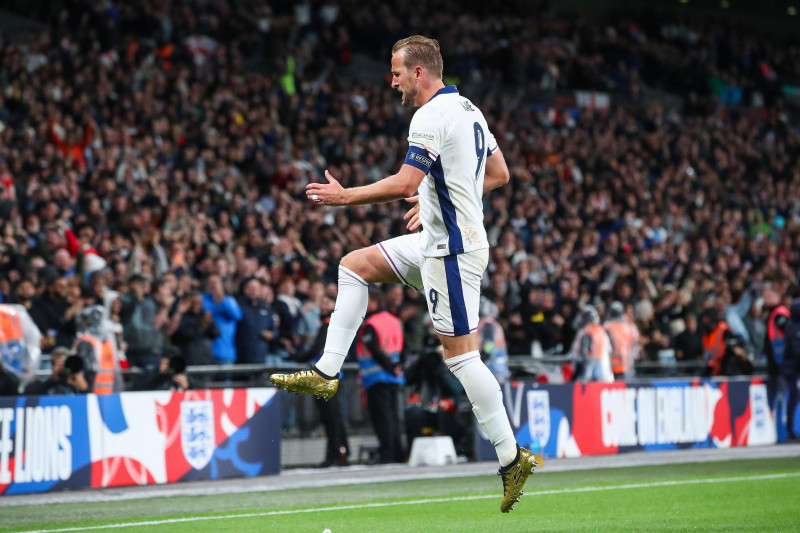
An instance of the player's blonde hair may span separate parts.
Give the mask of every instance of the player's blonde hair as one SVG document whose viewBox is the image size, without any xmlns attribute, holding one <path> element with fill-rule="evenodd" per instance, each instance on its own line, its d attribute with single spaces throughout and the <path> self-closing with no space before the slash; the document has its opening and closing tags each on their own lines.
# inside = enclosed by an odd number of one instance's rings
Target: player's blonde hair
<svg viewBox="0 0 800 533">
<path fill-rule="evenodd" d="M 420 35 L 414 35 L 397 41 L 392 48 L 392 55 L 396 54 L 399 50 L 404 50 L 404 64 L 406 68 L 411 69 L 417 66 L 421 66 L 434 78 L 441 79 L 443 71 L 443 60 L 441 55 L 439 42 L 435 39 L 428 38 Z"/>
</svg>

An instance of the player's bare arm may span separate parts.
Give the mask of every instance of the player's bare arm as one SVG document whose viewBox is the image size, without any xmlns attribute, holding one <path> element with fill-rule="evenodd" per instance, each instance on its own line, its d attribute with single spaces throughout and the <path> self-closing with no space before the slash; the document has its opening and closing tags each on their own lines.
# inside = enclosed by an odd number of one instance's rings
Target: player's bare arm
<svg viewBox="0 0 800 533">
<path fill-rule="evenodd" d="M 326 170 L 325 175 L 329 183 L 312 183 L 307 186 L 307 197 L 312 201 L 319 204 L 337 206 L 376 204 L 399 200 L 413 195 L 417 190 L 425 175 L 422 171 L 408 164 L 404 164 L 398 173 L 366 186 L 350 188 L 345 188 Z"/>
<path fill-rule="evenodd" d="M 486 162 L 485 175 L 483 189 L 483 195 L 508 183 L 510 178 L 510 173 L 502 153 L 499 149 L 491 155 L 493 156 L 487 158 Z"/>
<path fill-rule="evenodd" d="M 487 159 L 483 189 L 483 195 L 508 183 L 510 178 L 510 174 L 508 168 L 501 151 L 497 150 L 492 156 Z M 404 216 L 404 220 L 408 220 L 406 228 L 410 231 L 414 231 L 421 226 L 421 222 L 419 218 L 419 209 L 418 196 L 415 196 L 404 199 L 413 205 Z"/>
</svg>

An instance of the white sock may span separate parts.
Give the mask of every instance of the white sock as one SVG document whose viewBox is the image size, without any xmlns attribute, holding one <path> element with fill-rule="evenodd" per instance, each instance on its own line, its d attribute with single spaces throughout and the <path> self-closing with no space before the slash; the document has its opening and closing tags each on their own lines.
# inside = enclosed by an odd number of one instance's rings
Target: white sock
<svg viewBox="0 0 800 533">
<path fill-rule="evenodd" d="M 499 384 L 494 376 L 481 359 L 479 351 L 475 350 L 446 360 L 446 365 L 461 383 L 473 407 L 473 411 L 480 425 L 495 447 L 501 466 L 506 466 L 516 459 L 517 450 L 516 441 L 505 409 Z"/>
<path fill-rule="evenodd" d="M 340 264 L 338 279 L 338 293 L 334 312 L 332 313 L 328 329 L 323 357 L 314 365 L 320 372 L 331 377 L 337 377 L 358 330 L 365 316 L 368 302 L 368 284 L 358 275 Z"/>
</svg>

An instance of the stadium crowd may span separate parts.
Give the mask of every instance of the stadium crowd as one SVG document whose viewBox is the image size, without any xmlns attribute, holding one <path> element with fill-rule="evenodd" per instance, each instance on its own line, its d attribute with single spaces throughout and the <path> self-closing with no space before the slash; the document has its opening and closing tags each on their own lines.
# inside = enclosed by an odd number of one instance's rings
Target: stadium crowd
<svg viewBox="0 0 800 533">
<path fill-rule="evenodd" d="M 510 166 L 511 183 L 485 198 L 485 220 L 492 248 L 481 311 L 504 325 L 510 354 L 566 353 L 575 335 L 573 320 L 582 306 L 595 305 L 601 313 L 616 299 L 639 328 L 642 358 L 655 361 L 668 352 L 683 360 L 706 358 L 703 338 L 723 319 L 748 355 L 758 358 L 769 352 L 767 336 L 769 313 L 795 295 L 800 253 L 800 133 L 791 123 L 783 87 L 800 77 L 800 54 L 719 25 L 706 27 L 624 22 L 607 29 L 547 14 L 534 17 L 497 14 L 481 17 L 455 13 L 450 3 L 421 2 L 438 15 L 420 18 L 420 2 L 389 7 L 378 2 L 277 2 L 155 1 L 120 3 L 75 0 L 54 18 L 51 29 L 24 43 L 0 42 L 0 294 L 3 302 L 24 304 L 42 333 L 44 352 L 76 344 L 76 315 L 87 306 L 100 305 L 131 365 L 156 368 L 162 355 L 178 350 L 188 364 L 280 361 L 304 354 L 318 334 L 322 298 L 335 293 L 338 262 L 347 252 L 405 232 L 402 202 L 343 210 L 313 206 L 305 199 L 305 185 L 329 170 L 347 187 L 373 182 L 397 170 L 406 151 L 407 115 L 378 72 L 370 84 L 349 76 L 356 57 L 372 57 L 387 64 L 392 42 L 414 31 L 440 39 L 447 75 L 484 111 Z M 387 288 L 385 305 L 404 322 L 407 352 L 424 351 L 426 304 L 413 290 Z M 563 91 L 577 88 L 623 94 L 626 105 L 599 110 L 531 101 L 528 91 Z M 679 95 L 684 105 L 674 107 L 643 97 L 643 86 Z"/>
</svg>

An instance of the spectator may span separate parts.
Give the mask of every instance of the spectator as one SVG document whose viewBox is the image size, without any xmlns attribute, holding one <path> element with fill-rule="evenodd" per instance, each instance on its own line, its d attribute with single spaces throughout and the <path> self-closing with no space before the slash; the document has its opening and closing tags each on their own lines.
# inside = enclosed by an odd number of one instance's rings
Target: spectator
<svg viewBox="0 0 800 533">
<path fill-rule="evenodd" d="M 299 312 L 297 335 L 302 350 L 307 350 L 316 338 L 317 331 L 321 327 L 320 308 L 321 299 L 324 293 L 324 285 L 320 280 L 310 285 L 310 290 L 307 298 Z"/>
<path fill-rule="evenodd" d="M 289 353 L 282 349 L 278 343 L 280 319 L 276 310 L 275 303 L 275 296 L 272 286 L 265 282 L 262 285 L 262 299 L 272 318 L 272 324 L 273 338 L 268 347 L 269 359 L 268 364 L 278 365 L 284 360 L 284 356 Z"/>
<path fill-rule="evenodd" d="M 23 306 L 30 313 L 31 312 L 36 294 L 36 288 L 34 284 L 31 280 L 23 279 L 18 284 L 15 291 L 15 303 Z"/>
<path fill-rule="evenodd" d="M 409 355 L 417 355 L 422 353 L 424 349 L 424 343 L 427 336 L 427 331 L 429 320 L 428 310 L 425 298 L 421 291 L 417 291 L 409 287 L 405 287 L 405 293 L 402 305 L 397 316 L 403 324 L 404 336 L 404 356 Z M 398 285 L 391 285 L 392 288 L 403 288 Z"/>
<path fill-rule="evenodd" d="M 481 317 L 478 324 L 478 333 L 480 341 L 479 349 L 481 357 L 500 384 L 504 383 L 509 380 L 510 374 L 508 363 L 508 352 L 504 333 L 501 326 L 491 314 L 487 314 L 487 308 L 484 306 L 481 310 Z M 488 311 L 488 313 L 493 313 L 490 307 Z"/>
<path fill-rule="evenodd" d="M 220 330 L 214 321 L 210 311 L 204 311 L 203 304 L 203 296 L 199 293 L 192 293 L 183 298 L 179 304 L 175 319 L 178 321 L 178 325 L 171 338 L 172 344 L 180 350 L 180 354 L 188 365 L 208 365 L 214 363 L 213 340 L 220 336 Z"/>
<path fill-rule="evenodd" d="M 202 296 L 203 310 L 209 312 L 220 333 L 214 340 L 212 345 L 214 358 L 214 364 L 227 365 L 235 363 L 237 358 L 235 340 L 237 324 L 242 318 L 242 312 L 236 300 L 231 296 L 225 294 L 221 277 L 217 274 L 209 276 L 206 282 L 206 291 Z"/>
<path fill-rule="evenodd" d="M 675 350 L 676 360 L 681 361 L 702 361 L 704 355 L 703 340 L 697 326 L 697 318 L 692 314 L 687 314 L 685 321 L 686 328 L 675 338 Z"/>
<path fill-rule="evenodd" d="M 733 302 L 725 310 L 724 319 L 733 334 L 741 337 L 747 347 L 752 345 L 744 319 L 750 311 L 753 300 L 751 291 L 743 289 L 743 281 L 735 280 L 731 287 L 729 300 Z"/>
<path fill-rule="evenodd" d="M 681 294 L 674 285 L 668 283 L 663 286 L 662 294 L 655 308 L 655 320 L 662 335 L 670 337 L 676 337 L 685 327 L 685 321 L 683 320 L 684 310 L 681 300 Z"/>
<path fill-rule="evenodd" d="M 164 324 L 157 324 L 157 318 L 158 310 L 156 302 L 149 296 L 149 279 L 141 274 L 133 274 L 128 281 L 129 291 L 123 298 L 120 316 L 123 329 L 123 337 L 127 346 L 126 355 L 131 366 L 149 369 L 156 368 L 159 364 L 163 341 L 161 328 Z"/>
<path fill-rule="evenodd" d="M 531 352 L 535 351 L 541 354 L 546 351 L 552 350 L 561 340 L 561 327 L 564 323 L 563 318 L 555 312 L 555 300 L 552 291 L 546 291 L 539 287 L 533 287 L 528 294 L 527 301 L 519 305 L 517 309 L 519 316 L 520 325 L 525 335 L 525 344 Z"/>
<path fill-rule="evenodd" d="M 667 346 L 669 345 L 669 337 L 662 332 L 655 321 L 654 316 L 652 303 L 648 300 L 640 300 L 634 312 L 637 327 L 640 333 L 640 342 L 641 350 L 644 356 L 643 359 L 649 361 L 658 361 L 658 353 Z"/>
<path fill-rule="evenodd" d="M 297 333 L 301 314 L 302 304 L 299 299 L 295 296 L 295 282 L 289 277 L 283 278 L 278 286 L 278 295 L 275 304 L 276 311 L 279 318 L 279 326 L 278 347 L 286 353 L 294 353 L 297 347 L 299 341 Z"/>
<path fill-rule="evenodd" d="M 269 355 L 270 342 L 275 339 L 277 330 L 272 310 L 265 302 L 263 298 L 264 293 L 261 281 L 255 278 L 249 278 L 242 283 L 242 294 L 238 299 L 242 318 L 236 329 L 236 350 L 238 363 L 263 363 L 267 362 Z"/>
<path fill-rule="evenodd" d="M 77 300 L 72 287 L 101 260 L 109 267 L 105 287 L 118 289 L 133 272 L 150 276 L 155 286 L 163 277 L 176 276 L 176 295 L 189 294 L 208 273 L 221 273 L 226 284 L 242 281 L 261 268 L 274 280 L 335 282 L 337 261 L 350 250 L 403 231 L 397 202 L 342 212 L 307 205 L 301 191 L 329 166 L 354 186 L 371 181 L 397 167 L 398 140 L 408 121 L 392 93 L 379 85 L 351 81 L 350 55 L 385 58 L 388 39 L 376 34 L 372 4 L 363 4 L 327 25 L 302 24 L 291 17 L 264 33 L 262 6 L 245 1 L 214 35 L 215 53 L 201 56 L 186 51 L 182 39 L 202 30 L 196 21 L 217 20 L 217 3 L 191 4 L 193 17 L 185 17 L 186 0 L 171 2 L 158 17 L 167 26 L 130 23 L 153 18 L 150 3 L 128 3 L 118 11 L 123 21 L 109 38 L 107 15 L 85 0 L 77 0 L 44 33 L 21 44 L 7 40 L 0 43 L 0 75 L 6 89 L 0 99 L 0 294 L 6 300 L 30 279 L 38 295 L 29 309 L 51 345 L 72 346 Z M 640 324 L 644 358 L 655 361 L 660 351 L 675 344 L 688 311 L 698 316 L 713 300 L 736 302 L 728 319 L 735 330 L 748 311 L 739 309 L 754 283 L 770 280 L 780 292 L 800 280 L 798 174 L 797 108 L 788 94 L 800 72 L 794 49 L 725 24 L 624 17 L 609 25 L 590 24 L 552 12 L 521 15 L 506 5 L 484 15 L 455 4 L 441 8 L 436 26 L 441 42 L 464 42 L 465 27 L 477 35 L 445 61 L 447 75 L 461 80 L 459 87 L 483 109 L 510 158 L 511 183 L 486 197 L 486 225 L 493 247 L 484 294 L 495 304 L 512 354 L 528 354 L 534 339 L 546 352 L 549 339 L 561 336 L 552 349 L 571 345 L 575 310 L 605 292 L 638 310 L 656 306 Z M 537 90 L 559 91 L 557 100 L 581 90 L 615 93 L 610 110 L 555 104 Z M 406 327 L 408 352 L 420 351 L 422 325 L 413 317 L 414 297 L 401 292 L 392 307 Z M 281 303 L 281 345 L 285 351 L 298 345 L 296 316 Z M 393 8 L 394 33 L 415 25 L 419 6 L 402 1 Z M 69 289 L 54 308 L 43 314 L 51 274 L 62 275 Z M 290 55 L 296 67 L 282 81 L 245 68 L 254 61 L 275 72 L 284 72 Z M 520 51 L 511 61 L 494 61 L 505 48 Z M 518 313 L 532 291 L 536 307 Z M 321 8 L 310 7 L 311 20 L 321 19 Z M 548 292 L 558 311 L 548 317 Z M 170 335 L 176 322 L 160 330 Z"/>
<path fill-rule="evenodd" d="M 764 360 L 767 331 L 766 333 L 766 322 L 762 317 L 764 301 L 761 297 L 753 299 L 747 314 L 742 320 L 748 333 L 749 342 L 746 351 L 753 356 L 754 360 L 759 361 Z"/>
<path fill-rule="evenodd" d="M 399 386 L 405 383 L 400 358 L 403 346 L 403 336 L 402 325 L 398 319 L 383 309 L 383 294 L 374 288 L 369 293 L 367 316 L 358 338 L 357 351 L 362 385 L 367 392 L 368 407 L 372 424 L 379 441 L 379 462 L 384 463 L 404 462 L 405 456 L 401 441 L 399 402 Z"/>
<path fill-rule="evenodd" d="M 76 332 L 74 318 L 83 306 L 82 300 L 71 292 L 69 282 L 63 277 L 54 277 L 48 282 L 46 291 L 37 299 L 33 303 L 31 307 L 31 317 L 41 332 L 47 337 L 53 339 L 51 345 L 70 346 L 74 343 Z"/>
</svg>

